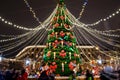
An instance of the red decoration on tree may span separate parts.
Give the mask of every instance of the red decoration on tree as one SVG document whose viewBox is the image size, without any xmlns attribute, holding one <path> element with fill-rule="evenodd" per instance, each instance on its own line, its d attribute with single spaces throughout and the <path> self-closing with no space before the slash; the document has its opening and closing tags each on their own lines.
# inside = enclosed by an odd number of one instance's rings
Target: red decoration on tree
<svg viewBox="0 0 120 80">
<path fill-rule="evenodd" d="M 77 55 L 78 54 L 74 53 L 74 57 L 77 57 Z"/>
<path fill-rule="evenodd" d="M 55 43 L 53 41 L 52 46 L 55 46 Z"/>
<path fill-rule="evenodd" d="M 60 19 L 63 20 L 66 18 L 62 15 L 61 17 L 60 15 Z"/>
<path fill-rule="evenodd" d="M 65 35 L 65 34 L 62 30 L 60 33 L 61 38 L 62 37 L 66 36 Z"/>
<path fill-rule="evenodd" d="M 62 49 L 59 55 L 63 58 L 66 56 L 66 52 L 63 50 Z"/>
<path fill-rule="evenodd" d="M 65 28 L 69 28 L 69 25 L 65 24 L 64 25 Z"/>
<path fill-rule="evenodd" d="M 50 68 L 54 73 L 56 70 L 57 66 L 56 62 L 52 62 L 51 66 L 50 64 Z"/>
<path fill-rule="evenodd" d="M 70 62 L 69 65 L 70 70 L 72 70 L 73 72 L 73 70 L 76 66 L 76 61 L 72 61 L 74 62 Z"/>
<path fill-rule="evenodd" d="M 69 66 L 70 70 L 73 70 L 74 68 L 72 61 L 71 63 L 70 61 Z"/>
<path fill-rule="evenodd" d="M 54 28 L 57 28 L 59 25 L 59 23 L 55 23 L 57 24 L 54 24 Z"/>
<path fill-rule="evenodd" d="M 48 57 L 50 57 L 51 53 L 51 51 L 48 51 L 47 56 Z"/>
<path fill-rule="evenodd" d="M 56 15 L 53 19 L 55 22 L 57 19 Z"/>
<path fill-rule="evenodd" d="M 71 34 L 70 33 L 70 38 L 74 39 L 73 38 L 75 37 Z"/>
<path fill-rule="evenodd" d="M 55 45 L 59 44 L 58 40 L 56 40 L 54 41 Z"/>
<path fill-rule="evenodd" d="M 72 46 L 72 44 L 73 43 L 69 42 L 69 46 Z"/>
<path fill-rule="evenodd" d="M 55 34 L 53 31 L 50 35 L 50 37 L 53 37 Z"/>
</svg>

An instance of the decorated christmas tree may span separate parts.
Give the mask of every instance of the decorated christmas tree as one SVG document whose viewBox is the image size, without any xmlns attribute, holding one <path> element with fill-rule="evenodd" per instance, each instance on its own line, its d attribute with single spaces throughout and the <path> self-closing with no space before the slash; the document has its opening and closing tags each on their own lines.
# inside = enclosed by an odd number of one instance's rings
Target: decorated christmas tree
<svg viewBox="0 0 120 80">
<path fill-rule="evenodd" d="M 76 38 L 75 38 L 73 33 L 72 30 L 72 24 L 69 20 L 69 15 L 67 15 L 67 12 L 66 7 L 64 3 L 64 0 L 59 0 L 59 4 L 58 4 L 59 6 L 55 15 L 54 18 L 53 17 L 51 24 L 52 22 L 52 28 L 53 29 L 49 30 L 48 34 L 47 45 L 46 43 L 47 47 L 44 50 L 43 58 L 44 62 L 48 64 L 51 70 L 56 74 L 58 74 L 62 76 L 67 76 L 71 75 L 71 73 L 75 71 L 75 73 L 78 66 L 79 68 L 80 60 L 80 54 L 77 48 L 76 47 Z"/>
</svg>

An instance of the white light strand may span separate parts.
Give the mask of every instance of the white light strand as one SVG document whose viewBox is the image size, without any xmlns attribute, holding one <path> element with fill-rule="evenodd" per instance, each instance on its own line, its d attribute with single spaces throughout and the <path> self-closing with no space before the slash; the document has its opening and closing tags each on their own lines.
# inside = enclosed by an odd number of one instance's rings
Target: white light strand
<svg viewBox="0 0 120 80">
<path fill-rule="evenodd" d="M 120 7 L 118 10 L 105 18 L 99 20 L 91 24 L 85 24 L 85 26 L 93 26 L 97 25 L 102 22 L 105 21 L 106 21 L 112 18 L 120 13 Z"/>
<path fill-rule="evenodd" d="M 17 44 L 13 44 L 15 45 L 5 47 L 0 49 L 0 50 L 4 52 L 7 51 L 8 51 L 17 47 L 26 42 L 28 43 L 30 40 L 28 39 L 31 39 L 34 35 L 35 37 L 35 34 L 39 31 L 34 31 L 32 35 L 31 33 L 31 36 L 25 37 L 24 40 L 21 41 Z"/>
<path fill-rule="evenodd" d="M 106 30 L 101 32 L 109 32 L 107 33 L 112 32 L 120 32 L 120 29 L 115 29 L 117 30 Z"/>
<path fill-rule="evenodd" d="M 105 32 L 115 32 L 120 31 L 120 29 L 112 30 L 107 30 L 109 31 L 105 30 L 107 31 L 101 31 L 94 29 L 91 28 L 87 26 L 84 25 L 86 24 L 84 24 L 74 17 L 74 14 L 73 16 L 67 8 L 67 11 L 71 19 L 68 20 L 72 23 L 72 24 L 77 26 L 85 28 L 83 27 L 85 27 L 94 31 L 98 33 L 106 36 L 119 37 L 120 37 L 120 35 L 110 34 Z"/>
<path fill-rule="evenodd" d="M 114 45 L 114 44 L 107 40 L 103 39 L 93 32 L 91 32 L 85 28 L 84 28 L 86 31 L 96 38 L 102 41 L 107 43 L 108 44 L 112 46 L 119 47 L 118 45 Z"/>
<path fill-rule="evenodd" d="M 80 19 L 82 16 L 86 6 L 88 2 L 88 0 L 84 0 L 84 5 L 83 3 L 82 9 L 80 13 L 78 18 L 76 19 Z"/>
<path fill-rule="evenodd" d="M 120 35 L 111 34 L 103 32 L 104 31 L 99 31 L 95 29 L 89 28 L 91 27 L 86 27 L 87 29 L 93 32 L 95 32 L 102 35 L 113 37 L 120 37 Z M 84 26 L 84 28 L 85 28 L 85 27 Z"/>
<path fill-rule="evenodd" d="M 88 41 L 90 41 L 91 42 L 91 46 L 92 44 L 95 45 L 95 43 L 97 43 L 97 45 L 99 45 L 102 46 L 105 49 L 111 50 L 111 49 L 105 46 L 102 44 L 100 42 L 93 39 L 93 37 L 96 37 L 96 36 L 89 34 L 89 31 L 87 31 L 88 33 L 85 32 L 83 32 L 84 30 L 81 30 L 81 31 L 84 35 L 86 37 L 86 39 L 88 39 Z M 111 41 L 108 41 L 110 43 Z M 107 39 L 104 39 L 107 40 Z M 86 31 L 86 30 L 85 30 Z M 88 34 L 89 34 L 89 35 Z"/>
<path fill-rule="evenodd" d="M 42 29 L 39 27 L 33 28 L 29 28 L 21 26 L 6 20 L 0 16 L 0 21 L 4 22 L 4 23 L 14 27 L 15 28 L 28 31 L 32 31 Z M 58 7 L 58 5 L 57 5 L 53 12 L 43 23 L 44 24 L 39 24 L 43 27 L 50 23 L 51 18 L 52 18 L 56 11 Z M 48 22 L 48 23 L 47 24 L 47 22 Z"/>
<path fill-rule="evenodd" d="M 78 45 L 80 45 L 79 42 L 83 43 L 81 42 L 83 42 L 84 45 L 84 41 L 81 37 L 81 39 L 77 38 L 79 37 L 79 33 L 75 30 L 74 29 L 74 34 L 77 34 L 76 35 L 76 37 Z M 86 57 L 88 61 L 91 61 L 90 57 L 89 57 L 86 55 L 84 50 L 82 49 L 80 49 L 85 57 Z M 75 36 L 75 35 L 74 35 L 74 36 Z"/>
<path fill-rule="evenodd" d="M 32 40 L 33 42 L 31 43 L 31 45 L 37 45 L 41 41 L 41 39 L 43 39 L 44 36 L 44 34 L 47 34 L 46 32 L 48 31 L 45 30 L 45 31 L 41 30 L 41 33 L 37 35 L 36 35 L 36 37 L 32 38 Z M 15 58 L 19 58 L 19 59 L 24 56 L 25 54 L 23 54 Z M 22 46 L 24 48 L 27 44 L 26 42 L 24 46 Z M 11 52 L 11 54 L 18 51 Z M 29 41 L 28 42 L 29 43 Z M 39 37 L 38 37 L 39 36 Z M 37 38 L 36 37 L 37 37 Z M 43 42 L 44 42 L 44 41 Z"/>
<path fill-rule="evenodd" d="M 83 55 L 87 58 L 88 61 L 91 61 L 91 59 L 85 53 L 83 49 L 80 48 L 81 51 L 82 51 Z M 77 41 L 78 45 L 80 45 L 78 40 L 80 40 L 80 39 L 77 38 L 74 33 L 75 38 L 76 38 L 76 41 Z M 79 39 L 77 40 L 77 39 Z"/>
<path fill-rule="evenodd" d="M 24 0 L 24 1 L 26 5 L 29 9 L 29 10 L 33 15 L 33 16 L 40 25 L 42 22 L 41 23 L 38 17 L 37 17 L 35 12 L 29 4 L 27 0 Z"/>
<path fill-rule="evenodd" d="M 0 40 L 0 42 L 5 42 L 18 39 L 26 36 L 27 34 L 28 36 L 28 33 L 26 34 L 15 37 L 7 39 Z"/>
<path fill-rule="evenodd" d="M 38 31 L 40 32 L 36 31 L 38 32 L 35 31 L 35 33 L 34 31 L 32 35 L 23 41 L 23 40 L 19 43 L 15 45 L 5 48 L 2 48 L 2 51 L 5 52 L 15 48 L 16 47 L 22 44 L 24 45 L 20 47 L 14 51 L 9 53 L 10 54 L 4 54 L 4 56 L 8 56 L 9 55 L 14 54 L 14 52 L 16 52 L 20 50 L 29 44 L 34 45 L 35 45 L 36 41 L 37 43 L 39 39 L 40 42 L 42 37 L 40 36 L 44 35 L 44 34 L 46 30 L 45 31 L 41 30 L 43 32 Z M 27 43 L 24 42 L 28 41 L 27 42 Z M 31 42 L 32 40 L 32 44 Z M 37 34 L 36 35 L 36 33 L 37 33 Z M 39 34 L 38 35 L 38 33 L 39 33 Z M 23 44 L 24 43 L 26 44 Z"/>
<path fill-rule="evenodd" d="M 34 30 L 39 30 L 46 27 L 45 26 L 48 26 L 50 24 L 50 21 L 53 17 L 54 16 L 57 10 L 58 7 L 58 5 L 56 6 L 56 8 L 54 9 L 53 13 L 43 22 L 43 25 L 41 25 L 41 27 L 38 26 L 38 27 L 35 28 Z M 22 37 L 25 36 L 26 34 L 23 34 L 24 35 L 17 36 L 13 38 L 10 38 L 10 39 L 0 40 L 0 42 L 12 41 L 11 40 L 14 40 Z M 43 25 L 45 25 L 44 27 Z M 27 33 L 27 34 L 29 34 Z"/>
<path fill-rule="evenodd" d="M 18 25 L 6 20 L 0 16 L 0 21 L 4 22 L 4 23 L 14 27 L 18 29 L 29 31 L 33 30 L 37 30 L 33 28 L 29 28 L 21 26 Z"/>
<path fill-rule="evenodd" d="M 91 43 L 91 40 L 89 40 L 89 37 L 86 37 L 86 34 L 85 33 L 83 33 L 83 30 L 77 28 L 79 32 L 78 34 L 81 36 L 82 35 L 85 39 L 91 45 L 95 45 Z M 95 57 L 94 57 L 91 55 L 93 58 L 91 60 L 93 60 Z M 86 42 L 83 39 L 84 43 Z M 79 33 L 81 33 L 79 34 Z M 80 34 L 82 34 L 80 35 Z"/>
<path fill-rule="evenodd" d="M 87 35 L 85 36 L 87 40 L 88 38 L 88 40 L 92 46 L 93 45 L 96 43 L 106 49 L 110 50 L 112 50 L 107 47 L 103 45 L 89 36 L 87 36 L 89 35 L 84 32 L 83 34 Z M 102 49 L 100 50 L 99 51 L 103 54 L 104 54 L 109 57 L 115 57 L 110 55 L 109 55 L 103 52 L 104 51 L 104 49 Z M 92 39 L 94 42 L 91 42 Z M 83 31 L 82 29 L 80 32 Z M 103 50 L 102 52 L 101 50 L 102 50 Z"/>
<path fill-rule="evenodd" d="M 68 11 L 67 11 L 69 15 L 72 19 L 71 23 L 77 26 L 85 28 L 83 27 L 85 27 L 91 30 L 94 30 L 92 31 L 99 33 L 97 34 L 101 34 L 107 36 L 116 37 L 120 37 L 120 35 L 118 35 L 106 33 L 105 32 L 94 29 L 91 28 L 87 26 L 84 26 L 86 25 L 80 22 Z M 69 21 L 70 21 L 70 20 L 69 19 Z"/>
</svg>

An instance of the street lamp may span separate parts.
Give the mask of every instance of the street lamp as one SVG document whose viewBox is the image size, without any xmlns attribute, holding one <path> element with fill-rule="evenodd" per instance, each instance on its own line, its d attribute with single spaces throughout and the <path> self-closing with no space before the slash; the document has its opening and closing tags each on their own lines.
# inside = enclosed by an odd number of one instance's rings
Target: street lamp
<svg viewBox="0 0 120 80">
<path fill-rule="evenodd" d="M 0 63 L 2 60 L 2 52 L 0 50 Z"/>
</svg>

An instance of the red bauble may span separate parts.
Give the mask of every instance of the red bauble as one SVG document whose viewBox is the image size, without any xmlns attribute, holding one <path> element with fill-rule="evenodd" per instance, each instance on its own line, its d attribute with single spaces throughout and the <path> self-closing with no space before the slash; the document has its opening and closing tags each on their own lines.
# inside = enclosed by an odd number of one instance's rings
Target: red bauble
<svg viewBox="0 0 120 80">
<path fill-rule="evenodd" d="M 50 37 L 53 37 L 55 34 L 53 31 L 50 35 Z"/>
<path fill-rule="evenodd" d="M 70 70 L 73 70 L 74 68 L 72 61 L 71 63 L 70 61 L 69 66 Z"/>
<path fill-rule="evenodd" d="M 63 20 L 66 18 L 64 16 L 60 16 L 60 19 Z"/>
<path fill-rule="evenodd" d="M 77 57 L 77 55 L 78 54 L 74 53 L 74 57 Z"/>
<path fill-rule="evenodd" d="M 62 50 L 59 55 L 63 58 L 66 56 L 66 52 L 63 50 Z"/>
<path fill-rule="evenodd" d="M 48 57 L 50 57 L 51 53 L 51 51 L 48 51 L 47 56 Z"/>
<path fill-rule="evenodd" d="M 53 19 L 54 19 L 55 22 L 57 19 L 56 15 Z"/>
<path fill-rule="evenodd" d="M 69 46 L 72 46 L 72 43 L 70 41 Z"/>
<path fill-rule="evenodd" d="M 59 43 L 58 40 L 56 40 L 53 42 L 57 45 Z"/>
<path fill-rule="evenodd" d="M 55 71 L 57 67 L 56 62 L 52 62 L 52 65 L 50 65 L 50 69 L 54 72 Z"/>
<path fill-rule="evenodd" d="M 66 36 L 65 35 L 65 34 L 62 30 L 60 33 L 61 38 L 62 37 Z"/>
<path fill-rule="evenodd" d="M 54 65 L 50 65 L 50 69 L 54 72 L 56 71 L 57 65 L 55 63 Z"/>
<path fill-rule="evenodd" d="M 59 23 L 56 23 L 54 26 L 56 29 L 59 25 Z"/>
<path fill-rule="evenodd" d="M 69 35 L 71 36 L 69 37 L 73 39 L 75 37 L 73 35 Z"/>
<path fill-rule="evenodd" d="M 53 48 L 55 45 L 54 41 L 52 44 Z"/>
<path fill-rule="evenodd" d="M 70 27 L 66 24 L 64 24 L 64 27 L 66 28 Z"/>
</svg>

